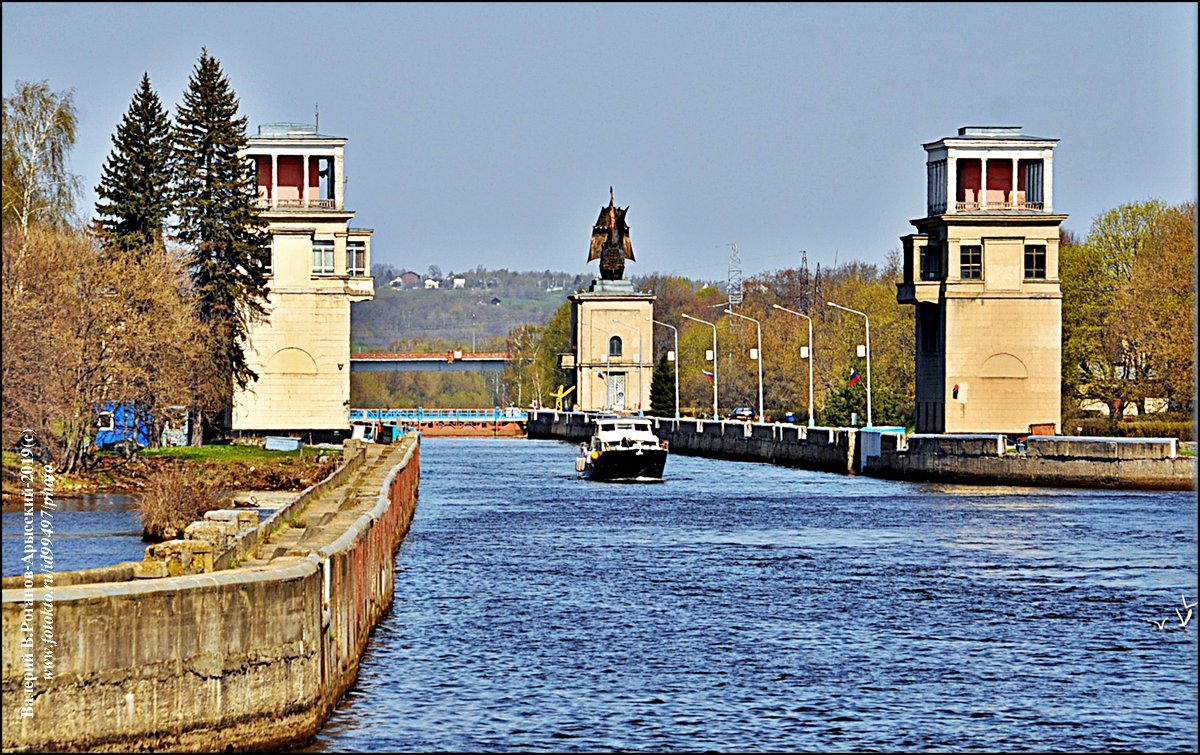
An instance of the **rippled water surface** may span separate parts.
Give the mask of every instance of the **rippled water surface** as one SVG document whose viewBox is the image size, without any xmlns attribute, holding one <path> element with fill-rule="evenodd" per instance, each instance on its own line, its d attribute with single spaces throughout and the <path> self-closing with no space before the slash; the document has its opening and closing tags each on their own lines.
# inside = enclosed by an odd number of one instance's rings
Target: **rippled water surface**
<svg viewBox="0 0 1200 755">
<path fill-rule="evenodd" d="M 97 494 L 56 498 L 50 521 L 53 526 L 53 554 L 55 571 L 70 571 L 142 560 L 146 545 L 142 540 L 142 528 L 137 514 L 133 507 L 133 496 L 126 494 Z M 26 521 L 23 509 L 3 512 L 3 577 L 24 574 L 23 532 Z M 39 495 L 35 500 L 33 527 L 40 528 L 42 500 Z M 37 557 L 33 567 L 36 574 L 41 574 L 41 559 Z"/>
<path fill-rule="evenodd" d="M 1197 746 L 1197 622 L 1181 630 L 1173 609 L 1196 595 L 1196 503 L 1193 494 L 922 485 L 825 474 L 765 465 L 671 456 L 662 484 L 621 485 L 581 481 L 573 471 L 574 445 L 550 440 L 425 438 L 422 445 L 421 495 L 411 532 L 397 554 L 397 601 L 373 636 L 357 683 L 309 749 L 377 751 L 796 750 L 1192 750 Z M 1170 618 L 1174 628 L 1160 632 L 1151 620 Z"/>
</svg>

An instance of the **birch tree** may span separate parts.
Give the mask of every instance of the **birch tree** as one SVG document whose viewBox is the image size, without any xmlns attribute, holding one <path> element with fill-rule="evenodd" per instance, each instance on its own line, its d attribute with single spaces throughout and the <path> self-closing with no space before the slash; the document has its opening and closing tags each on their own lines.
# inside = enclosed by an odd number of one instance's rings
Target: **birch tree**
<svg viewBox="0 0 1200 755">
<path fill-rule="evenodd" d="M 75 141 L 78 121 L 72 91 L 57 92 L 50 89 L 48 82 L 19 82 L 14 94 L 3 99 L 3 222 L 7 227 L 11 222 L 25 234 L 32 225 L 41 224 L 61 228 L 73 223 L 79 179 L 69 171 L 68 158 Z"/>
</svg>

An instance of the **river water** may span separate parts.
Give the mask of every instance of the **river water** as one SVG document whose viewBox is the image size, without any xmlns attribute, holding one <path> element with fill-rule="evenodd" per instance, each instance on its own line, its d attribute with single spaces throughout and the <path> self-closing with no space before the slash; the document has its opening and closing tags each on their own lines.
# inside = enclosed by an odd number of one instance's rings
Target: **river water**
<svg viewBox="0 0 1200 755">
<path fill-rule="evenodd" d="M 141 561 L 147 544 L 142 541 L 142 529 L 132 494 L 105 493 L 68 497 L 55 497 L 52 514 L 54 571 L 72 571 L 116 564 L 125 561 Z M 3 512 L 3 577 L 25 574 L 23 539 L 25 511 L 19 508 Z M 40 527 L 42 520 L 42 499 L 40 495 L 35 498 L 33 527 Z M 41 561 L 39 556 L 32 564 L 36 574 L 41 574 Z M 41 585 L 40 575 L 35 583 Z M 42 532 L 38 529 L 39 543 Z"/>
<path fill-rule="evenodd" d="M 660 484 L 603 484 L 576 479 L 573 444 L 515 439 L 424 438 L 420 498 L 412 528 L 396 557 L 396 601 L 369 642 L 357 683 L 308 749 L 314 751 L 585 751 L 1110 750 L 1197 750 L 1197 620 L 1182 630 L 1174 609 L 1198 598 L 1195 494 L 953 486 L 896 482 L 672 455 Z M 1150 620 L 1170 620 L 1161 631 Z"/>
</svg>

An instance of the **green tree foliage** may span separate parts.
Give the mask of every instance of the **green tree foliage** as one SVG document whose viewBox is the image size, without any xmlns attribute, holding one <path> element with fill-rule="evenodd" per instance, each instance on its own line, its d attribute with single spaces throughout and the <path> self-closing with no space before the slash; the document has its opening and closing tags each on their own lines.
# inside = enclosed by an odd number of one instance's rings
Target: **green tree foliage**
<svg viewBox="0 0 1200 755">
<path fill-rule="evenodd" d="M 675 386 L 674 379 L 675 373 L 673 364 L 667 360 L 667 356 L 665 352 L 660 358 L 654 371 L 651 386 L 651 408 L 650 413 L 654 416 L 674 418 L 675 414 Z"/>
<path fill-rule="evenodd" d="M 808 411 L 809 364 L 801 355 L 801 346 L 808 345 L 809 329 L 807 319 L 772 308 L 773 303 L 814 318 L 812 353 L 816 416 L 823 425 L 849 420 L 849 411 L 857 411 L 865 424 L 865 361 L 856 357 L 856 346 L 865 344 L 864 319 L 824 305 L 828 300 L 867 313 L 871 322 L 872 411 L 874 424 L 911 425 L 915 379 L 913 311 L 896 301 L 895 282 L 901 274 L 899 256 L 894 252 L 883 267 L 849 262 L 834 269 L 810 273 L 805 266 L 752 277 L 745 282 L 745 301 L 738 311 L 762 322 L 764 402 L 767 416 L 778 417 L 790 410 L 803 417 Z M 722 414 L 737 406 L 757 406 L 758 366 L 749 356 L 750 348 L 756 346 L 757 334 L 754 324 L 719 314 L 720 292 L 702 287 L 684 312 L 717 324 L 719 402 Z M 712 369 L 712 362 L 705 359 L 705 350 L 712 350 L 712 330 L 709 326 L 680 319 L 680 377 L 681 405 L 696 413 L 711 414 L 713 384 L 702 373 Z M 851 365 L 863 375 L 857 387 L 846 393 Z M 862 392 L 861 409 L 854 408 L 855 392 Z M 826 417 L 822 409 L 833 410 L 834 416 Z"/>
<path fill-rule="evenodd" d="M 148 74 L 144 74 L 139 89 L 134 95 L 128 111 L 112 137 L 113 147 L 104 165 L 100 184 L 95 188 L 99 198 L 96 208 L 98 221 L 107 245 L 125 251 L 139 252 L 163 245 L 164 228 L 172 209 L 173 156 L 171 127 L 168 115 L 151 85 Z"/>
<path fill-rule="evenodd" d="M 78 191 L 78 179 L 68 170 L 68 156 L 76 140 L 77 118 L 72 91 L 52 92 L 47 81 L 37 82 L 17 82 L 15 94 L 3 100 L 2 194 L 4 226 L 14 224 L 26 233 L 33 224 L 62 229 L 74 223 L 75 201 Z"/>
<path fill-rule="evenodd" d="M 553 401 L 548 394 L 561 385 L 571 385 L 567 373 L 560 368 L 560 356 L 571 352 L 571 306 L 569 301 L 564 301 L 541 330 L 534 359 L 534 365 L 539 375 L 541 390 L 537 397 L 540 405 L 544 406 Z"/>
<path fill-rule="evenodd" d="M 1133 266 L 1129 284 L 1119 299 L 1119 306 L 1126 314 L 1120 321 L 1121 332 L 1127 342 L 1140 344 L 1151 363 L 1150 382 L 1146 394 L 1179 404 L 1187 412 L 1192 412 L 1196 393 L 1195 375 L 1196 281 L 1196 204 L 1191 201 L 1166 210 L 1151 229 L 1147 246 L 1153 253 L 1140 255 Z"/>
<path fill-rule="evenodd" d="M 258 376 L 247 365 L 243 347 L 252 321 L 265 317 L 267 251 L 265 247 L 269 237 L 256 208 L 255 177 L 237 151 L 245 146 L 247 118 L 237 116 L 239 103 L 217 60 L 203 50 L 177 113 L 174 142 L 178 162 L 177 187 L 180 242 L 189 247 L 189 265 L 199 314 L 208 329 L 208 364 L 204 366 L 207 405 L 230 407 L 233 387 L 244 388 Z"/>
<path fill-rule="evenodd" d="M 1194 337 L 1194 210 L 1187 205 L 1171 208 L 1156 200 L 1121 205 L 1096 217 L 1083 243 L 1061 245 L 1059 269 L 1063 298 L 1063 373 L 1064 411 L 1069 413 L 1082 401 L 1104 401 L 1115 421 L 1122 405 L 1136 404 L 1144 411 L 1146 398 L 1189 396 L 1194 353 L 1191 349 Z"/>
<path fill-rule="evenodd" d="M 843 427 L 864 426 L 867 418 L 866 403 L 866 387 L 865 378 L 860 378 L 852 388 L 849 384 L 849 375 L 847 374 L 839 385 L 828 388 L 822 414 L 822 421 L 825 425 Z M 852 422 L 855 412 L 857 416 L 857 426 Z M 874 389 L 871 396 L 874 405 Z"/>
</svg>

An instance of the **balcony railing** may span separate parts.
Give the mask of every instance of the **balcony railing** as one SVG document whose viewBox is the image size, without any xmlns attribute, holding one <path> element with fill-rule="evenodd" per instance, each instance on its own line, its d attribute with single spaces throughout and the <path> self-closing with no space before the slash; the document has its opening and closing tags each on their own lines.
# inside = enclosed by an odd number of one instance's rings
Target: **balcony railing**
<svg viewBox="0 0 1200 755">
<path fill-rule="evenodd" d="M 290 210 L 299 209 L 324 209 L 335 210 L 339 208 L 335 199 L 311 199 L 307 200 L 301 199 L 278 199 L 273 201 L 269 198 L 259 198 L 257 204 L 260 209 Z"/>
<path fill-rule="evenodd" d="M 994 201 L 982 202 L 974 201 L 968 202 L 960 201 L 955 203 L 955 212 L 963 212 L 997 210 L 1011 210 L 1044 211 L 1044 202 L 1040 201 Z"/>
</svg>

